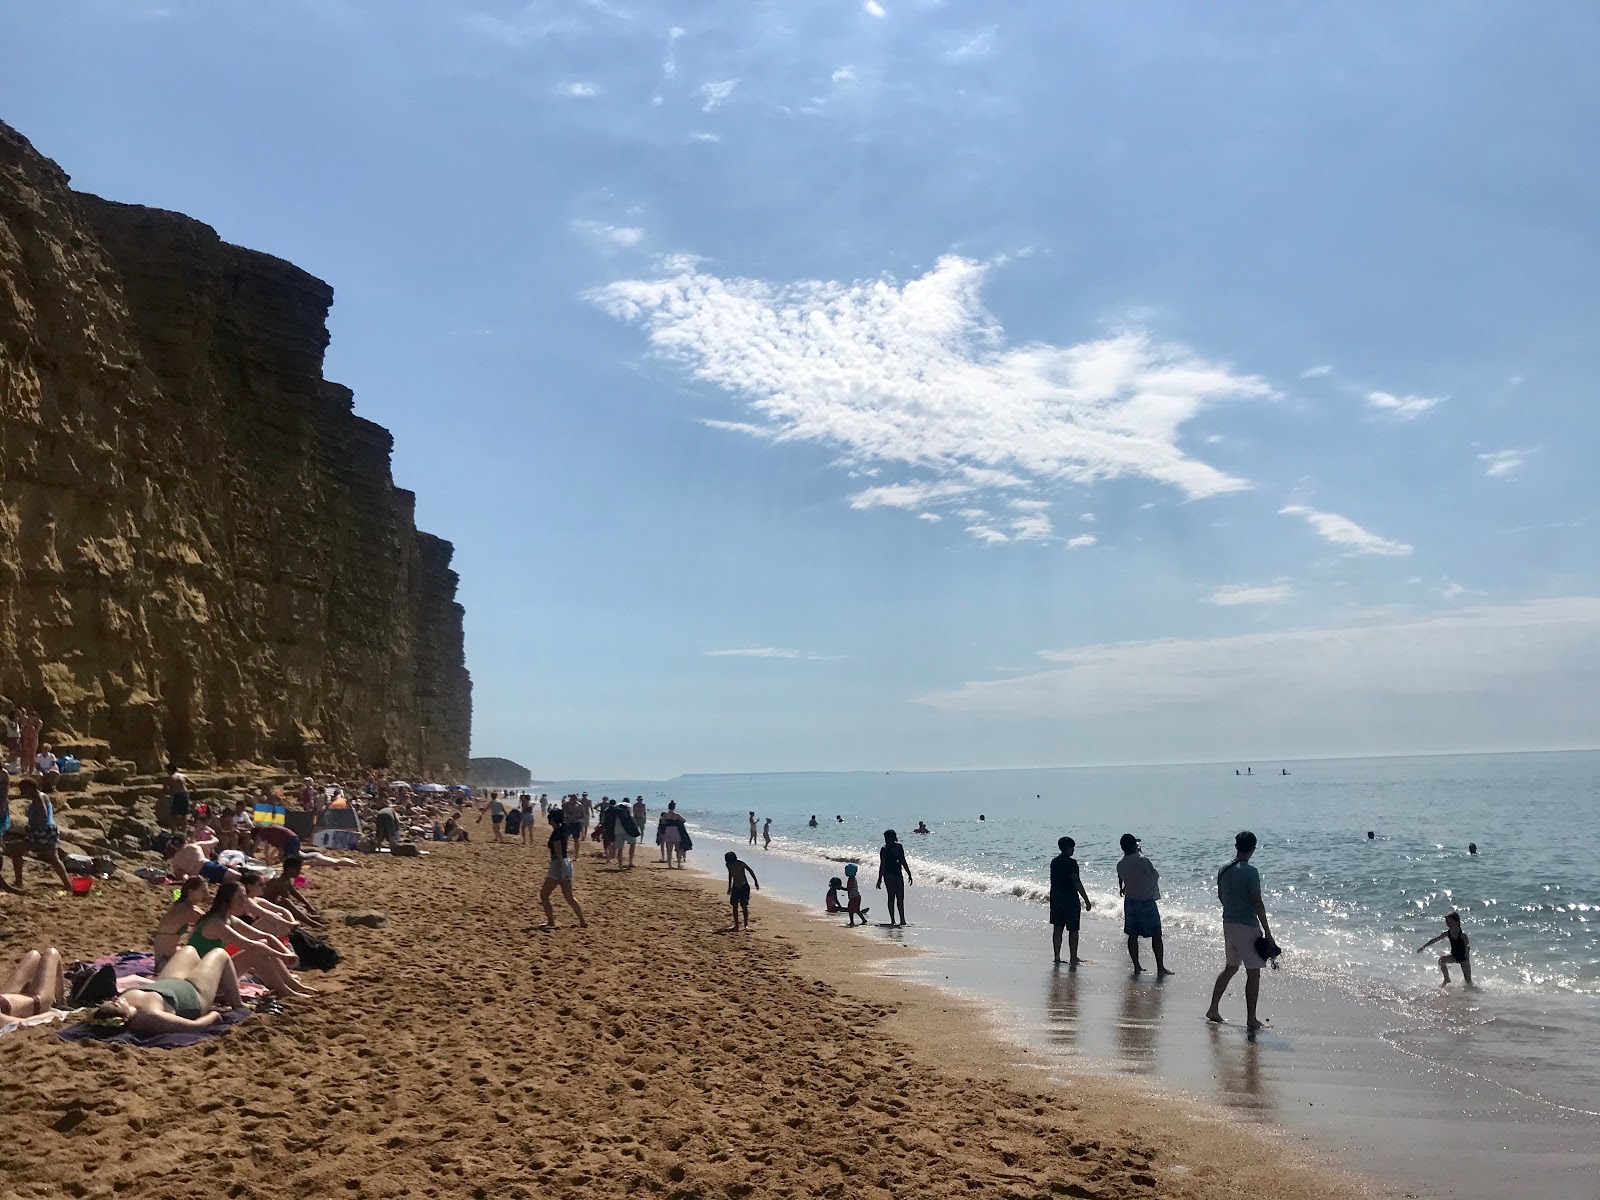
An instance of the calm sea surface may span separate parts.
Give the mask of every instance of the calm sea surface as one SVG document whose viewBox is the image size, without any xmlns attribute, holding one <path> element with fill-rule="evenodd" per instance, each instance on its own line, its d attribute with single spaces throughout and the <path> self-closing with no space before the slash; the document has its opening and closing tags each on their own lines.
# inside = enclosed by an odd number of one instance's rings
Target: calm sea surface
<svg viewBox="0 0 1600 1200">
<path fill-rule="evenodd" d="M 1160 870 L 1167 943 L 1217 941 L 1216 871 L 1231 858 L 1233 832 L 1248 827 L 1261 839 L 1256 857 L 1276 935 L 1292 972 L 1403 1012 L 1412 1020 L 1394 1036 L 1420 1054 L 1469 1052 L 1477 1068 L 1510 1081 L 1533 1098 L 1576 1113 L 1600 1109 L 1600 789 L 1600 751 L 1244 764 L 1175 766 L 940 773 L 788 774 L 540 784 L 540 790 L 644 795 L 653 813 L 672 798 L 698 831 L 744 840 L 749 809 L 773 820 L 774 852 L 816 865 L 818 903 L 834 860 L 858 856 L 872 871 L 884 828 L 901 832 L 920 884 L 995 896 L 1012 913 L 1043 897 L 1057 837 L 1073 835 L 1088 892 L 1113 910 L 1118 836 L 1131 831 Z M 1435 955 L 1413 952 L 1459 910 L 1471 943 L 1478 991 L 1469 1003 L 1440 1000 Z M 926 837 L 910 833 L 920 819 L 933 829 Z"/>
</svg>

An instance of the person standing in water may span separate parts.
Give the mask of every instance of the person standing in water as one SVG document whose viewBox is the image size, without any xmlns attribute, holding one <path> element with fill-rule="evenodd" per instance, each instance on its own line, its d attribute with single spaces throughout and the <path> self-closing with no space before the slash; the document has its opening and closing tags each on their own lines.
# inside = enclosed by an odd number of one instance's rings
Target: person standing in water
<svg viewBox="0 0 1600 1200">
<path fill-rule="evenodd" d="M 1225 950 L 1225 966 L 1216 979 L 1207 1019 L 1215 1023 L 1224 1022 L 1218 1006 L 1230 983 L 1242 965 L 1247 975 L 1246 989 L 1247 1027 L 1252 1033 L 1265 1026 L 1257 1014 L 1261 970 L 1267 963 L 1255 946 L 1258 938 L 1272 939 L 1262 896 L 1259 873 L 1250 861 L 1258 844 L 1253 832 L 1243 831 L 1236 835 L 1236 857 L 1218 873 L 1218 894 L 1222 909 Z"/>
<path fill-rule="evenodd" d="M 880 850 L 880 867 L 875 887 L 882 889 L 887 886 L 890 927 L 899 927 L 907 924 L 904 899 L 906 886 L 914 882 L 903 847 L 898 841 L 896 832 L 892 829 L 884 831 L 884 845 Z"/>
<path fill-rule="evenodd" d="M 1067 934 L 1069 950 L 1069 966 L 1075 967 L 1083 962 L 1078 955 L 1081 909 L 1092 909 L 1092 904 L 1082 883 L 1078 864 L 1073 855 L 1076 841 L 1068 836 L 1058 839 L 1060 854 L 1050 862 L 1050 917 L 1053 933 L 1054 962 L 1060 965 L 1063 931 Z"/>
<path fill-rule="evenodd" d="M 758 822 L 756 812 L 752 810 L 748 814 L 748 845 L 753 846 L 757 844 L 758 832 Z"/>
<path fill-rule="evenodd" d="M 1159 897 L 1159 871 L 1142 853 L 1140 839 L 1125 833 L 1119 840 L 1123 855 L 1117 866 L 1119 889 L 1124 899 L 1124 930 L 1134 975 L 1143 973 L 1139 950 L 1140 937 L 1151 939 L 1158 979 L 1174 974 L 1164 966 L 1164 948 L 1158 903 Z"/>
<path fill-rule="evenodd" d="M 1421 954 L 1441 940 L 1448 940 L 1450 953 L 1439 957 L 1438 962 L 1443 978 L 1442 987 L 1450 984 L 1449 964 L 1453 962 L 1460 966 L 1466 987 L 1473 987 L 1470 960 L 1470 941 L 1463 931 L 1459 914 L 1452 912 L 1445 917 L 1446 929 L 1419 948 L 1416 953 Z"/>
<path fill-rule="evenodd" d="M 770 849 L 771 840 L 771 830 L 772 818 L 766 818 L 762 829 L 763 843 L 763 849 Z"/>
</svg>

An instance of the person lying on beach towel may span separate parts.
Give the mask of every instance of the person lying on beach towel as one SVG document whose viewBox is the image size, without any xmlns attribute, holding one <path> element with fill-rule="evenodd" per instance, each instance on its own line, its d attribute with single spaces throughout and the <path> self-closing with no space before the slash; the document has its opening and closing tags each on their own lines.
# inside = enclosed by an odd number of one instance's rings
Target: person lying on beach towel
<svg viewBox="0 0 1600 1200">
<path fill-rule="evenodd" d="M 193 947 L 184 946 L 172 957 L 155 980 L 138 984 L 96 1008 L 91 1023 L 105 1031 L 125 1030 L 139 1036 L 190 1032 L 216 1025 L 223 1020 L 222 1012 L 247 1012 L 240 993 L 238 977 L 232 959 L 224 949 L 213 949 L 202 957 Z"/>
<path fill-rule="evenodd" d="M 237 872 L 211 859 L 211 854 L 217 851 L 218 843 L 214 838 L 203 842 L 180 837 L 178 841 L 171 844 L 166 852 L 168 859 L 168 870 L 173 877 L 180 880 L 198 876 L 208 882 L 217 884 L 239 880 Z"/>
<path fill-rule="evenodd" d="M 44 951 L 32 950 L 25 953 L 0 984 L 0 1016 L 23 1019 L 40 1016 L 64 1002 L 65 988 L 62 961 L 59 951 L 52 947 Z"/>
</svg>

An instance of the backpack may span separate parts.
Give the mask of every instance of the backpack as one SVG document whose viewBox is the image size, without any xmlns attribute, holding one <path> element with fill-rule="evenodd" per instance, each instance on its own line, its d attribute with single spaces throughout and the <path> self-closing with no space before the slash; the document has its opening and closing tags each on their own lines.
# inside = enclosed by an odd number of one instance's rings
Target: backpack
<svg viewBox="0 0 1600 1200">
<path fill-rule="evenodd" d="M 303 969 L 327 971 L 335 968 L 341 962 L 341 956 L 330 944 L 299 927 L 290 929 L 289 940 L 292 948 L 296 954 Z"/>
</svg>

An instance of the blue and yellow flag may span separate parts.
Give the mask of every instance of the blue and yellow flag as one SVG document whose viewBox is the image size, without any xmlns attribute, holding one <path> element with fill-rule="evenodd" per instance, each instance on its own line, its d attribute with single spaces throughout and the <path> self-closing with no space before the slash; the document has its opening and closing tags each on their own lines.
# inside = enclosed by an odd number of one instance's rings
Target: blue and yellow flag
<svg viewBox="0 0 1600 1200">
<path fill-rule="evenodd" d="M 261 825 L 285 825 L 285 806 L 263 801 L 257 801 L 254 806 L 253 817 L 254 823 Z"/>
</svg>

